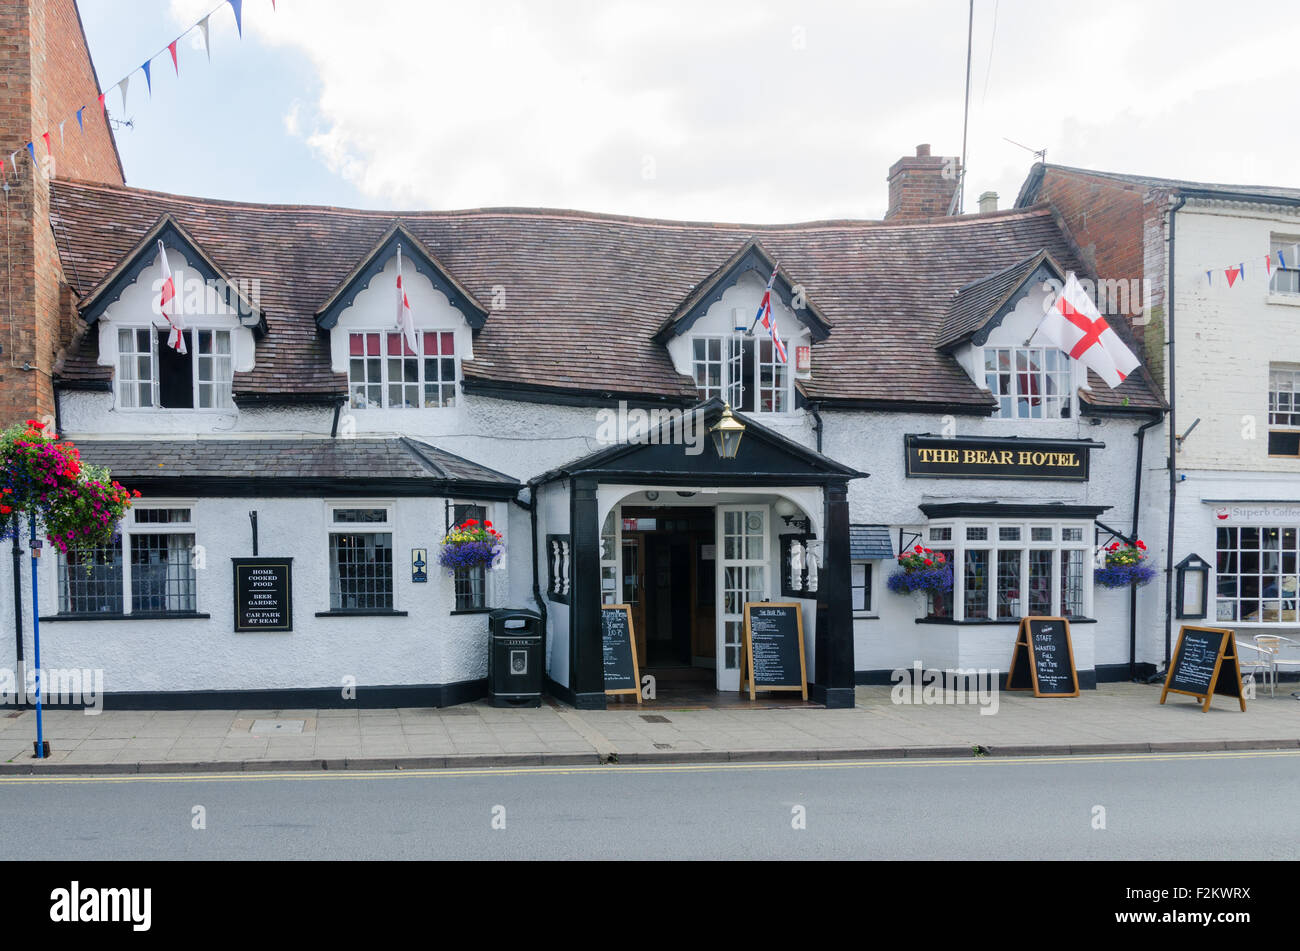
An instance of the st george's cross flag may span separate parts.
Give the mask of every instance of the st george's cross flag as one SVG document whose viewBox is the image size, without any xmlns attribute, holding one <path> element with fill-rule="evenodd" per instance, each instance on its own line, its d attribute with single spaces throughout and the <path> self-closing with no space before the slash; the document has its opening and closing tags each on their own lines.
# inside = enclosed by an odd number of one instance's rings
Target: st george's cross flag
<svg viewBox="0 0 1300 951">
<path fill-rule="evenodd" d="M 160 312 L 168 322 L 171 328 L 168 335 L 168 346 L 184 355 L 188 353 L 185 340 L 183 319 L 176 307 L 177 294 L 173 277 L 165 252 L 163 243 L 159 239 L 158 246 L 163 278 L 159 308 Z"/>
<path fill-rule="evenodd" d="M 1087 368 L 1096 372 L 1111 389 L 1118 387 L 1129 374 L 1140 365 L 1140 361 L 1119 338 L 1098 311 L 1094 303 L 1071 271 L 1064 287 L 1031 338 L 1030 344 L 1050 344 L 1063 351 Z"/>
<path fill-rule="evenodd" d="M 775 354 L 782 364 L 788 362 L 786 349 L 779 335 L 771 303 L 771 295 L 778 268 L 775 266 L 767 284 L 755 318 L 754 325 L 761 323 L 768 332 L 772 340 Z"/>
<path fill-rule="evenodd" d="M 412 313 L 402 276 L 402 268 L 401 249 L 399 244 L 397 251 L 397 325 L 404 337 L 407 346 L 413 354 L 418 353 L 416 332 L 414 326 Z"/>
</svg>

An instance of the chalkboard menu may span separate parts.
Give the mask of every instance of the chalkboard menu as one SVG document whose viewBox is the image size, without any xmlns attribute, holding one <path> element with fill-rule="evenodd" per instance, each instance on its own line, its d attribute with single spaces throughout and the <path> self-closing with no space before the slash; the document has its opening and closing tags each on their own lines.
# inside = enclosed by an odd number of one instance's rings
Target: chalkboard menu
<svg viewBox="0 0 1300 951">
<path fill-rule="evenodd" d="M 756 691 L 800 691 L 803 699 L 807 700 L 807 689 L 801 607 L 798 602 L 751 602 L 744 605 L 744 637 L 740 688 L 743 693 L 747 685 L 750 698 L 754 700 Z"/>
<path fill-rule="evenodd" d="M 641 699 L 639 670 L 636 655 L 635 634 L 631 616 L 631 606 L 626 604 L 602 605 L 601 612 L 605 693 L 610 695 L 629 694 L 635 695 L 639 704 Z"/>
<path fill-rule="evenodd" d="M 1203 712 L 1208 712 L 1214 694 L 1238 698 L 1243 713 L 1246 709 L 1233 631 L 1229 629 L 1183 626 L 1170 665 L 1160 702 L 1164 703 L 1169 693 L 1189 695 L 1202 702 Z"/>
<path fill-rule="evenodd" d="M 1007 681 L 1007 690 L 1033 690 L 1034 697 L 1079 697 L 1078 679 L 1074 661 L 1068 620 L 1062 617 L 1031 616 L 1021 619 Z"/>
<path fill-rule="evenodd" d="M 266 631 L 279 632 L 292 631 L 293 620 L 292 605 L 292 558 L 234 558 L 234 623 L 236 632 Z"/>
</svg>

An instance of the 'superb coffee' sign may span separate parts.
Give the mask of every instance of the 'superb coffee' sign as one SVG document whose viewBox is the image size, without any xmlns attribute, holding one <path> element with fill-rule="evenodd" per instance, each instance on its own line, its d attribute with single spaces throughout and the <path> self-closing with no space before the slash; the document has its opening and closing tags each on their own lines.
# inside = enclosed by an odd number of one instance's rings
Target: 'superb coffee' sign
<svg viewBox="0 0 1300 951">
<path fill-rule="evenodd" d="M 234 623 L 236 632 L 269 631 L 292 632 L 292 558 L 234 558 Z"/>
<path fill-rule="evenodd" d="M 971 438 L 908 434 L 905 438 L 906 472 L 908 477 L 1053 480 L 1070 481 L 1087 481 L 1089 469 L 1089 449 L 1098 445 L 1087 441 L 1034 440 L 1014 438 Z"/>
</svg>

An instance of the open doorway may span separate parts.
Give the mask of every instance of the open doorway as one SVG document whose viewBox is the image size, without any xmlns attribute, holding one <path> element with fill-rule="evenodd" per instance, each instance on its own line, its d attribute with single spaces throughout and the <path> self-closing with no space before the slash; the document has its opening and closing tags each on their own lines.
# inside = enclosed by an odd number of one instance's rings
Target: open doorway
<svg viewBox="0 0 1300 951">
<path fill-rule="evenodd" d="M 643 672 L 653 674 L 660 689 L 692 685 L 712 690 L 716 663 L 716 572 L 715 509 L 711 506 L 687 507 L 623 507 L 622 516 L 624 595 L 632 610 L 638 636 L 638 659 Z"/>
</svg>

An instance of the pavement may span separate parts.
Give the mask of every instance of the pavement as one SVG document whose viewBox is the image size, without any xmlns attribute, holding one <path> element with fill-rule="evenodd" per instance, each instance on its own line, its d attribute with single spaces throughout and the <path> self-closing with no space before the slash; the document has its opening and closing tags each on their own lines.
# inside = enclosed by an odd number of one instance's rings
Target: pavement
<svg viewBox="0 0 1300 951">
<path fill-rule="evenodd" d="M 1234 699 L 1216 696 L 1208 713 L 1192 698 L 1173 695 L 1161 706 L 1160 685 L 1105 684 L 1076 698 L 1036 699 L 1029 694 L 1001 692 L 991 716 L 976 705 L 894 703 L 890 687 L 858 687 L 856 708 L 831 710 L 805 705 L 678 707 L 671 702 L 619 703 L 604 711 L 579 711 L 550 700 L 534 709 L 498 709 L 484 701 L 442 709 L 408 708 L 373 710 L 103 711 L 96 715 L 48 707 L 44 713 L 44 735 L 52 749 L 48 759 L 34 759 L 35 713 L 29 710 L 0 714 L 0 775 L 40 772 L 97 773 L 377 769 L 432 769 L 450 767 L 835 759 L 955 756 L 1014 756 L 1300 748 L 1300 706 L 1287 683 L 1251 699 L 1244 714 Z"/>
</svg>

